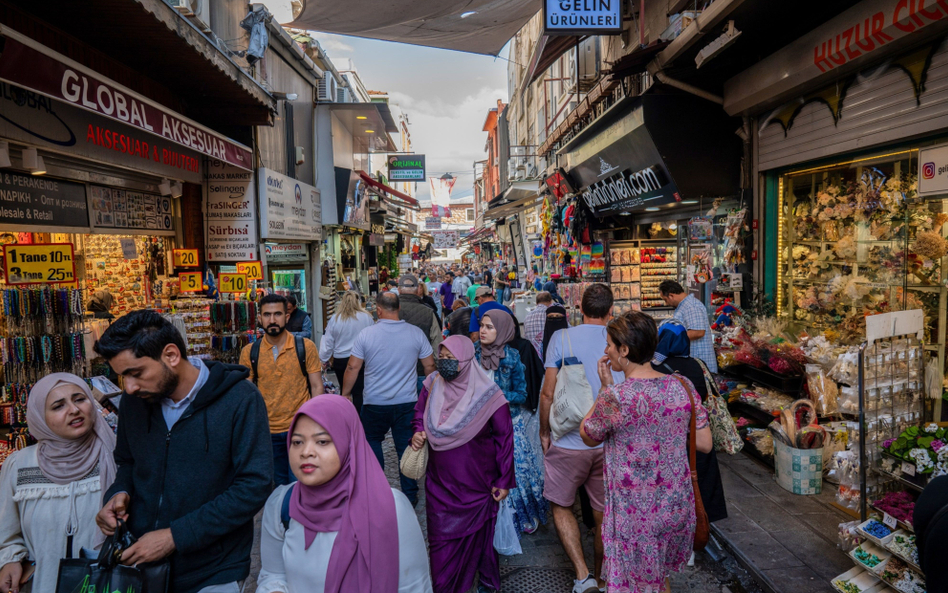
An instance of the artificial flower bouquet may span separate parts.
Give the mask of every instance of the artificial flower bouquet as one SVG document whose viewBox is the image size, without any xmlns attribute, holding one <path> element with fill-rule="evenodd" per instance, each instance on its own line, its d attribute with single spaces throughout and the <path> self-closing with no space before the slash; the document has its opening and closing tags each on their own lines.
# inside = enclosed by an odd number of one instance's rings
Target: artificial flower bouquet
<svg viewBox="0 0 948 593">
<path fill-rule="evenodd" d="M 934 423 L 930 423 L 922 427 L 909 427 L 896 438 L 883 441 L 883 449 L 889 454 L 914 464 L 917 474 L 937 476 L 942 475 L 948 475 L 948 431 Z"/>
</svg>

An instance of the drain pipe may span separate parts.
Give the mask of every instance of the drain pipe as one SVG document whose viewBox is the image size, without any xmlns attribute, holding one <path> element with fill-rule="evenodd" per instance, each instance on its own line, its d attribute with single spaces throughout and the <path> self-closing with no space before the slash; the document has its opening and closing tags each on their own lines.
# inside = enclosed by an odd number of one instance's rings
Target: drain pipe
<svg viewBox="0 0 948 593">
<path fill-rule="evenodd" d="M 668 77 L 663 70 L 659 70 L 651 74 L 660 82 L 686 92 L 718 104 L 723 106 L 724 101 L 722 97 L 706 91 L 693 85 Z"/>
</svg>

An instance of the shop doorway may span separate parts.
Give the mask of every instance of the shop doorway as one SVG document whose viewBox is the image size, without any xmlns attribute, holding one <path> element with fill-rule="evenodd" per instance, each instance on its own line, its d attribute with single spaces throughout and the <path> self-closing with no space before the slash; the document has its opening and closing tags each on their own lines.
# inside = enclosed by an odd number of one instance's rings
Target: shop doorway
<svg viewBox="0 0 948 593">
<path fill-rule="evenodd" d="M 301 308 L 308 309 L 307 291 L 306 288 L 307 284 L 306 271 L 302 265 L 292 266 L 271 266 L 269 268 L 270 280 L 274 293 L 286 296 L 295 296 L 298 304 Z"/>
</svg>

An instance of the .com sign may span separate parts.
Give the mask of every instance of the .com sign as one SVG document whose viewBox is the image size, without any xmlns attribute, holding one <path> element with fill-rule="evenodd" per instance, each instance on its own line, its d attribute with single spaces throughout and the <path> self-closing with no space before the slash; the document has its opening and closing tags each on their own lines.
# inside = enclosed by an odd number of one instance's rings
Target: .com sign
<svg viewBox="0 0 948 593">
<path fill-rule="evenodd" d="M 920 149 L 918 159 L 918 196 L 925 196 L 944 195 L 948 198 L 948 144 L 934 146 Z"/>
</svg>

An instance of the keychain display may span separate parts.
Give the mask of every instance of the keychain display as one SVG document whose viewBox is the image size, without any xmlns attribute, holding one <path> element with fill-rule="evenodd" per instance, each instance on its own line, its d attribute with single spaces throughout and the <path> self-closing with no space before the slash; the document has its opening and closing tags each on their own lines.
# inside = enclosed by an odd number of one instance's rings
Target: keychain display
<svg viewBox="0 0 948 593">
<path fill-rule="evenodd" d="M 211 347 L 216 359 L 226 362 L 237 363 L 240 353 L 244 346 L 253 342 L 256 338 L 256 302 L 242 301 L 226 301 L 213 303 L 210 308 L 210 314 L 211 326 L 214 333 L 211 339 Z"/>
</svg>

